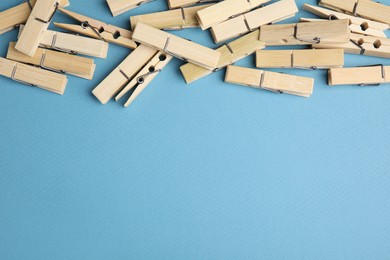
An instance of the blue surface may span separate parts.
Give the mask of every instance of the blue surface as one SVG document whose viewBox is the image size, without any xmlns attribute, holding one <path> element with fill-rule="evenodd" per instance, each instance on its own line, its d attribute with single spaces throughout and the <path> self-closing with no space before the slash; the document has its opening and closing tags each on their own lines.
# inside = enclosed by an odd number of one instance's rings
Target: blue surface
<svg viewBox="0 0 390 260">
<path fill-rule="evenodd" d="M 64 97 L 49 92 L 24 86 L 0 77 L 0 260 L 84 259 L 376 259 L 390 259 L 390 101 L 390 87 L 326 87 L 326 71 L 278 70 L 317 78 L 314 95 L 308 99 L 274 93 L 222 83 L 224 72 L 220 71 L 189 86 L 185 85 L 178 68 L 183 63 L 175 59 L 127 110 L 115 101 L 103 106 L 92 96 L 91 91 L 130 51 L 111 44 L 107 60 L 96 59 L 97 67 L 94 81 L 71 77 Z M 104 0 L 72 0 L 70 9 L 124 27 L 128 27 L 128 16 L 166 9 L 165 1 L 159 0 L 116 18 L 112 18 Z M 209 33 L 193 29 L 176 33 L 214 48 Z M 346 66 L 383 63 L 389 65 L 389 61 L 384 59 L 346 55 Z M 17 39 L 15 30 L 0 36 L 0 55 L 5 57 L 8 41 Z M 0 11 L 13 6 L 22 0 L 0 1 Z M 249 57 L 236 64 L 253 67 L 254 57 Z M 55 21 L 72 21 L 61 14 L 56 14 Z M 299 16 L 312 17 L 309 13 L 301 11 Z M 312 1 L 297 1 L 300 7 L 304 2 L 316 4 Z"/>
</svg>

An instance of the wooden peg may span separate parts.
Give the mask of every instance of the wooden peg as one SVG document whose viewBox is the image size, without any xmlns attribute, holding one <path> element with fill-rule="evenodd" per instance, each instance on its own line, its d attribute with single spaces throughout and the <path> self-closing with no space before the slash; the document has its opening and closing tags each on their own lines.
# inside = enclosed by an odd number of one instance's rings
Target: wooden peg
<svg viewBox="0 0 390 260">
<path fill-rule="evenodd" d="M 63 8 L 59 8 L 58 10 L 81 23 L 79 25 L 60 23 L 53 23 L 58 27 L 67 30 L 86 35 L 90 37 L 95 38 L 108 42 L 120 45 L 132 49 L 136 49 L 137 45 L 132 39 L 132 31 L 121 28 L 111 25 L 105 23 L 95 19 L 67 10 Z"/>
<path fill-rule="evenodd" d="M 199 27 L 199 23 L 196 17 L 197 12 L 211 5 L 201 5 L 199 6 L 190 7 L 184 8 L 174 9 L 166 11 L 146 14 L 133 16 L 130 19 L 131 24 L 133 31 L 138 21 L 151 26 L 157 29 L 170 30 L 175 30 L 179 29 L 188 28 Z"/>
<path fill-rule="evenodd" d="M 343 19 L 347 19 L 351 22 L 349 27 L 352 32 L 367 35 L 386 38 L 387 37 L 384 31 L 389 30 L 389 25 L 385 23 L 381 23 L 358 17 L 334 11 L 324 8 L 307 4 L 303 4 L 303 9 L 316 15 L 322 18 L 325 18 L 330 20 Z"/>
<path fill-rule="evenodd" d="M 225 82 L 257 88 L 267 90 L 278 93 L 283 93 L 295 95 L 305 97 L 309 97 L 313 93 L 314 79 L 305 77 L 261 70 L 253 69 L 230 65 L 227 68 L 225 79 Z"/>
<path fill-rule="evenodd" d="M 258 28 L 262 25 L 286 19 L 295 15 L 298 11 L 297 7 L 294 0 L 283 0 L 271 4 L 236 17 L 211 27 L 211 33 L 215 42 L 217 43 L 242 35 L 254 30 Z"/>
<path fill-rule="evenodd" d="M 142 23 L 138 23 L 134 31 L 133 36 L 134 40 L 141 43 L 157 49 L 163 51 L 168 54 L 178 58 L 198 65 L 210 69 L 214 69 L 217 67 L 219 59 L 221 55 L 218 51 L 214 50 L 163 31 L 154 28 L 148 25 Z"/>
<path fill-rule="evenodd" d="M 161 71 L 172 59 L 172 56 L 168 55 L 161 51 L 159 51 L 142 69 L 120 92 L 115 98 L 117 101 L 121 98 L 127 93 L 134 88 L 135 88 L 130 97 L 124 105 L 127 108 L 139 95 L 153 80 Z"/>
<path fill-rule="evenodd" d="M 270 1 L 271 0 L 226 0 L 210 6 L 197 12 L 197 16 L 202 30 L 205 30 L 211 27 L 229 19 L 236 16 L 247 12 L 261 5 Z"/>
<path fill-rule="evenodd" d="M 34 86 L 59 94 L 63 94 L 65 90 L 67 82 L 67 79 L 65 75 L 60 74 L 45 70 L 32 66 L 27 65 L 0 57 L 0 75 L 10 78 L 13 80 L 26 85 Z"/>
<path fill-rule="evenodd" d="M 140 6 L 141 5 L 154 1 L 155 0 L 107 0 L 107 3 L 113 16 L 117 16 L 135 8 Z"/>
<path fill-rule="evenodd" d="M 108 43 L 100 40 L 94 39 L 88 37 L 84 37 L 77 35 L 60 32 L 49 30 L 47 30 L 44 35 L 39 46 L 71 54 L 79 54 L 101 58 L 106 58 L 108 50 Z M 23 24 L 20 28 L 20 33 L 24 28 Z"/>
<path fill-rule="evenodd" d="M 35 53 L 46 30 L 47 30 L 50 23 L 58 7 L 59 3 L 55 0 L 37 0 L 37 1 L 28 19 L 26 24 L 25 29 L 21 34 L 15 47 L 19 51 L 25 54 L 33 57 Z"/>
<path fill-rule="evenodd" d="M 342 0 L 344 1 L 336 0 L 320 0 L 319 5 L 335 10 L 344 12 L 349 14 L 353 14 L 354 16 L 358 16 L 380 22 L 390 24 L 390 6 L 379 3 L 375 1 L 367 0 Z"/>
<path fill-rule="evenodd" d="M 259 29 L 233 41 L 223 45 L 217 49 L 221 54 L 216 70 L 210 70 L 194 64 L 190 63 L 183 64 L 180 68 L 181 72 L 187 84 L 191 83 L 210 74 L 227 66 L 254 53 L 256 50 L 264 48 L 264 43 L 259 40 Z"/>
<path fill-rule="evenodd" d="M 92 92 L 99 101 L 103 104 L 105 104 L 112 98 L 134 77 L 154 56 L 158 51 L 145 45 L 140 44 L 135 50 L 131 52 L 129 56 L 102 81 Z"/>
<path fill-rule="evenodd" d="M 26 0 L 25 2 L 14 7 L 8 9 L 4 11 L 0 12 L 0 35 L 19 26 L 20 25 L 26 23 L 27 20 L 36 2 L 36 0 L 32 0 L 28 1 Z M 60 6 L 68 6 L 70 1 L 66 0 L 58 0 Z"/>
<path fill-rule="evenodd" d="M 333 68 L 329 70 L 328 77 L 328 84 L 332 86 L 335 85 L 354 85 L 367 86 L 378 85 L 386 83 L 390 83 L 390 66 L 378 65 L 371 66 L 360 67 L 346 68 Z"/>
<path fill-rule="evenodd" d="M 41 67 L 41 68 L 53 71 L 59 73 L 66 73 L 90 80 L 92 79 L 96 66 L 93 59 L 86 58 L 55 51 L 39 48 L 38 49 L 33 57 L 31 57 L 20 52 L 15 49 L 15 43 L 11 42 L 8 49 L 7 58 L 8 59 Z"/>
<path fill-rule="evenodd" d="M 344 64 L 344 49 L 306 49 L 304 50 L 256 50 L 256 67 L 261 68 L 290 68 L 313 69 L 321 69 L 337 67 L 342 67 Z"/>
<path fill-rule="evenodd" d="M 292 24 L 285 24 L 265 25 L 260 27 L 260 40 L 265 42 L 266 46 L 301 45 L 307 45 L 319 43 L 348 43 L 350 39 L 349 19 L 343 19 L 341 20 L 322 21 L 312 22 L 307 22 Z"/>
<path fill-rule="evenodd" d="M 186 7 L 198 4 L 207 3 L 218 2 L 223 0 L 167 0 L 168 5 L 169 9 L 173 9 L 182 7 Z"/>
<path fill-rule="evenodd" d="M 352 33 L 350 37 L 350 41 L 346 43 L 338 43 L 340 44 L 335 43 L 313 44 L 312 46 L 313 48 L 324 49 L 322 48 L 329 49 L 340 48 L 344 49 L 345 53 L 356 54 L 368 56 L 372 56 L 386 58 L 390 58 L 390 39 L 368 36 Z"/>
</svg>

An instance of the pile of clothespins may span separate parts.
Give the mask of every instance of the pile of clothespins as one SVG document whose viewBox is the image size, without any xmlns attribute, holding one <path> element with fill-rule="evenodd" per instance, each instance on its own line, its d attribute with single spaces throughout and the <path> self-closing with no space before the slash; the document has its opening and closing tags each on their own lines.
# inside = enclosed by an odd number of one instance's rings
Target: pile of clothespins
<svg viewBox="0 0 390 260">
<path fill-rule="evenodd" d="M 256 52 L 256 67 L 261 69 L 272 68 L 328 69 L 328 85 L 344 85 L 348 84 L 367 85 L 390 83 L 390 66 L 380 65 L 349 68 L 344 68 L 344 53 L 390 58 L 390 41 L 384 32 L 389 29 L 390 19 L 390 6 L 369 0 L 320 0 L 317 6 L 305 4 L 303 9 L 321 17 L 317 19 L 302 19 L 296 24 L 274 24 L 280 21 L 294 16 L 299 11 L 294 0 L 225 0 L 221 1 L 185 0 L 167 0 L 170 10 L 130 17 L 132 31 L 107 24 L 101 21 L 64 9 L 69 4 L 69 0 L 27 0 L 16 6 L 0 13 L 0 34 L 17 27 L 19 28 L 18 41 L 10 43 L 6 59 L 0 57 L 0 75 L 11 78 L 16 81 L 45 89 L 56 93 L 63 94 L 67 84 L 65 73 L 88 79 L 92 79 L 96 66 L 93 59 L 83 57 L 88 56 L 103 58 L 107 57 L 108 43 L 117 44 L 135 50 L 97 86 L 93 89 L 93 93 L 100 102 L 104 104 L 114 97 L 118 100 L 131 90 L 134 90 L 124 106 L 128 106 L 174 57 L 188 62 L 179 68 L 186 82 L 191 83 L 220 69 L 227 67 L 225 81 L 231 83 L 259 88 L 271 91 L 308 97 L 313 93 L 314 79 L 305 77 L 249 68 L 234 66 L 233 63 Z M 215 50 L 174 35 L 165 31 L 187 28 L 200 26 L 202 30 L 210 29 L 215 43 L 225 43 Z M 150 1 L 130 0 L 106 0 L 113 16 L 119 15 Z M 58 27 L 78 34 L 71 34 L 47 29 L 57 10 L 78 21 L 78 25 L 55 23 Z M 313 48 L 294 50 L 263 50 L 268 46 L 290 46 L 293 45 L 306 45 Z"/>
</svg>

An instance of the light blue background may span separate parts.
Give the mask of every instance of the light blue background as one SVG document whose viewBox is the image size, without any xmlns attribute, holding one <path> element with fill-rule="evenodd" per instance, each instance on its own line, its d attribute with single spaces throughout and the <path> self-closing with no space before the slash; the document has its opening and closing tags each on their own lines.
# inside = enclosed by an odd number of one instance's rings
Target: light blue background
<svg viewBox="0 0 390 260">
<path fill-rule="evenodd" d="M 49 92 L 21 85 L 1 76 L 0 84 L 0 260 L 84 259 L 376 259 L 390 259 L 390 85 L 378 87 L 330 87 L 326 85 L 326 71 L 278 70 L 316 78 L 314 95 L 308 99 L 274 93 L 223 83 L 224 72 L 220 71 L 191 85 L 185 85 L 178 68 L 183 62 L 175 59 L 127 110 L 115 101 L 103 106 L 92 96 L 91 90 L 128 55 L 129 50 L 111 44 L 107 60 L 96 59 L 97 69 L 93 82 L 70 76 L 64 97 Z M 70 9 L 122 27 L 129 27 L 128 16 L 167 9 L 165 1 L 159 0 L 113 19 L 104 0 L 72 0 Z M 193 29 L 176 33 L 214 48 L 209 32 Z M 346 66 L 383 63 L 389 65 L 389 61 L 384 59 L 346 55 Z M 0 55 L 5 57 L 8 42 L 17 38 L 15 30 L 0 36 Z M 0 11 L 15 5 L 22 0 L 0 1 Z M 250 57 L 236 64 L 254 67 L 254 58 Z M 73 22 L 61 14 L 56 14 L 55 21 Z M 297 1 L 300 8 L 304 2 L 313 4 L 317 1 Z M 302 10 L 300 16 L 313 17 Z"/>
</svg>

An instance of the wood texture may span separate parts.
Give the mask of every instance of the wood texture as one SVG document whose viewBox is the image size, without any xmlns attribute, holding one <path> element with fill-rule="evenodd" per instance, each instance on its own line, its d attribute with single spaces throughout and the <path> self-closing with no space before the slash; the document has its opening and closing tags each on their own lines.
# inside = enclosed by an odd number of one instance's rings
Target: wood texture
<svg viewBox="0 0 390 260">
<path fill-rule="evenodd" d="M 34 55 L 46 30 L 47 30 L 50 23 L 50 20 L 57 8 L 58 3 L 57 0 L 37 0 L 37 1 L 28 19 L 26 24 L 25 29 L 21 34 L 15 47 L 19 51 L 27 55 L 32 56 Z"/>
<path fill-rule="evenodd" d="M 245 34 L 258 28 L 263 25 L 289 18 L 295 15 L 298 11 L 297 7 L 294 0 L 282 0 L 266 6 L 252 11 L 223 22 L 211 27 L 211 31 L 214 41 L 217 43 Z"/>
<path fill-rule="evenodd" d="M 107 3 L 111 12 L 113 16 L 117 16 L 135 8 L 140 6 L 141 5 L 154 1 L 155 0 L 107 0 Z"/>
<path fill-rule="evenodd" d="M 172 9 L 183 7 L 186 7 L 202 3 L 213 3 L 218 2 L 223 0 L 167 0 L 168 6 L 171 10 Z"/>
<path fill-rule="evenodd" d="M 14 61 L 10 60 L 0 57 L 0 75 L 10 78 L 16 81 L 22 81 L 20 82 L 31 84 L 40 88 L 59 94 L 63 94 L 65 90 L 67 82 L 67 79 L 65 75 L 60 74 L 45 70 L 39 68 Z"/>
<path fill-rule="evenodd" d="M 256 50 L 264 48 L 264 44 L 258 40 L 259 36 L 259 30 L 255 30 L 257 31 L 252 32 L 218 48 L 216 50 L 220 52 L 221 54 L 216 70 L 210 70 L 194 64 L 189 63 L 185 64 L 180 67 L 181 72 L 187 84 L 191 83 L 212 73 L 217 70 L 219 70 L 233 63 L 254 53 Z"/>
<path fill-rule="evenodd" d="M 157 29 L 170 30 L 175 30 L 187 28 L 199 27 L 199 23 L 196 17 L 198 11 L 208 7 L 209 5 L 200 5 L 198 6 L 175 9 L 161 12 L 151 13 L 133 16 L 130 17 L 132 29 L 134 29 L 137 23 L 140 22 L 151 26 Z"/>
<path fill-rule="evenodd" d="M 132 39 L 132 31 L 111 25 L 105 23 L 95 19 L 61 8 L 59 8 L 59 11 L 80 22 L 80 25 L 69 24 L 59 23 L 54 23 L 57 27 L 61 28 L 88 36 L 94 38 L 100 39 L 105 41 L 123 46 L 132 49 L 136 49 L 137 45 Z"/>
<path fill-rule="evenodd" d="M 73 75 L 83 78 L 91 80 L 93 77 L 96 66 L 93 59 L 72 55 L 47 49 L 39 48 L 38 49 L 33 57 L 31 57 L 20 52 L 15 49 L 15 42 L 10 42 L 7 54 L 7 59 L 14 60 L 19 62 L 26 63 L 32 65 L 39 66 L 44 69 L 59 71 Z"/>
<path fill-rule="evenodd" d="M 260 27 L 260 40 L 265 42 L 266 46 L 301 45 L 306 45 L 315 44 L 317 40 L 323 43 L 347 43 L 350 39 L 349 19 L 344 19 L 342 20 L 323 21 L 311 22 L 307 22 L 292 24 L 265 25 Z"/>
<path fill-rule="evenodd" d="M 376 22 L 371 20 L 358 17 L 334 11 L 324 8 L 307 4 L 303 4 L 303 9 L 312 13 L 320 17 L 328 19 L 347 19 L 351 22 L 349 28 L 353 31 L 351 32 L 367 35 L 386 38 L 387 37 L 384 31 L 389 30 L 389 25 L 385 23 Z"/>
<path fill-rule="evenodd" d="M 216 25 L 233 17 L 247 12 L 261 5 L 270 1 L 271 0 L 226 0 L 219 3 L 210 6 L 197 12 L 197 16 L 202 30 L 206 30 L 212 26 Z"/>
<path fill-rule="evenodd" d="M 342 67 L 344 64 L 344 49 L 307 49 L 305 50 L 256 50 L 256 67 L 261 68 L 291 68 L 314 69 L 323 69 L 337 67 Z"/>
<path fill-rule="evenodd" d="M 30 15 L 31 11 L 31 10 L 27 2 L 24 2 L 16 6 L 0 12 L 0 34 L 1 34 L 13 29 L 18 26 L 25 23 Z M 67 6 L 69 5 L 69 1 L 67 0 L 59 0 L 59 5 L 62 6 Z M 30 0 L 31 5 L 34 6 L 36 2 L 36 0 Z"/>
<path fill-rule="evenodd" d="M 313 93 L 314 79 L 310 78 L 286 74 L 267 71 L 254 69 L 235 66 L 229 65 L 227 69 L 225 77 L 225 82 L 257 88 L 268 90 L 273 92 L 290 94 L 305 97 L 309 97 Z"/>
<path fill-rule="evenodd" d="M 336 0 L 320 0 L 319 5 L 327 7 L 336 10 L 345 12 L 350 14 L 354 14 L 361 17 L 388 24 L 390 24 L 390 6 L 374 1 L 368 0 L 342 0 L 344 1 Z"/>
<path fill-rule="evenodd" d="M 368 85 L 377 84 L 390 83 L 390 66 L 370 66 L 368 67 L 341 68 L 330 69 L 328 73 L 328 84 L 332 86 L 335 85 Z"/>
<path fill-rule="evenodd" d="M 145 45 L 140 44 L 124 61 L 120 63 L 118 67 L 113 70 L 92 92 L 99 101 L 103 104 L 105 104 L 112 98 L 134 77 L 153 57 L 158 51 Z"/>
<path fill-rule="evenodd" d="M 210 69 L 214 69 L 218 66 L 218 62 L 221 55 L 218 51 L 214 50 L 190 41 L 168 33 L 154 28 L 148 25 L 142 23 L 138 23 L 134 31 L 133 36 L 134 40 L 141 43 L 163 51 L 170 55 L 178 58 L 198 65 Z"/>
</svg>

